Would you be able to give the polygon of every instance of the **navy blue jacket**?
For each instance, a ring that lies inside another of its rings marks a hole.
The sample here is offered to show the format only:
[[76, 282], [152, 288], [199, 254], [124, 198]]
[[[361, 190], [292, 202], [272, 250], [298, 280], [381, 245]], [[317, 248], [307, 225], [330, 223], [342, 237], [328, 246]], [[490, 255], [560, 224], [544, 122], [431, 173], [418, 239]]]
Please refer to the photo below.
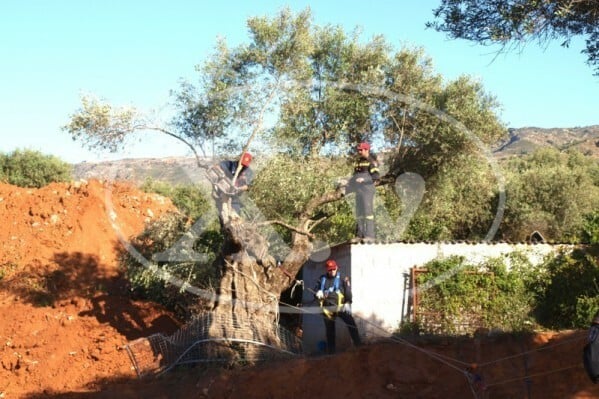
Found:
[[[324, 295], [324, 299], [323, 306], [337, 306], [339, 302], [338, 294], [335, 289], [335, 277], [331, 277], [327, 273], [320, 277], [314, 291], [322, 290]], [[343, 299], [341, 303], [352, 303], [352, 295], [351, 286], [348, 278], [340, 276], [338, 288], [343, 295]], [[323, 277], [324, 279], [324, 288], [323, 285]]]

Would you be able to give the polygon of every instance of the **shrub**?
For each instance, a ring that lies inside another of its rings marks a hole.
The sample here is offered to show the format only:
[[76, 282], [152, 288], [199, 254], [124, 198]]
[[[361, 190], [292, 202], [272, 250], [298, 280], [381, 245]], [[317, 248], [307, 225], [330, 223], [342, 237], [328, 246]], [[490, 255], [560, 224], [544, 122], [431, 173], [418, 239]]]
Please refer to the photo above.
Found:
[[21, 187], [34, 188], [39, 188], [53, 182], [63, 182], [72, 180], [72, 169], [71, 165], [54, 156], [41, 154], [40, 152], [28, 150], [15, 150], [13, 153], [0, 155], [0, 179], [10, 184]]
[[210, 206], [208, 200], [208, 196], [201, 188], [193, 186], [187, 186], [181, 185], [173, 186], [168, 183], [153, 180], [149, 178], [139, 187], [146, 192], [153, 192], [164, 196], [170, 198], [174, 205], [183, 213], [193, 220], [196, 220], [208, 212]]
[[449, 334], [472, 334], [477, 328], [495, 329], [507, 331], [525, 331], [535, 324], [531, 316], [534, 305], [534, 297], [528, 289], [525, 276], [520, 271], [526, 268], [524, 259], [515, 254], [509, 257], [510, 269], [506, 265], [505, 259], [500, 258], [487, 260], [483, 265], [473, 265], [466, 263], [464, 258], [456, 256], [441, 260], [434, 260], [425, 265], [425, 273], [420, 274], [418, 281], [418, 311], [416, 323], [420, 331]]
[[593, 244], [599, 244], [599, 212], [596, 211], [589, 214], [585, 215], [584, 220], [583, 226], [582, 226], [580, 235], [582, 243]]
[[[216, 225], [196, 236], [191, 232], [188, 218], [179, 213], [169, 213], [148, 225], [144, 232], [132, 240], [132, 248], [121, 254], [120, 265], [124, 270], [133, 291], [136, 295], [162, 304], [174, 311], [183, 319], [194, 313], [197, 313], [210, 303], [207, 299], [213, 290], [212, 284], [217, 278], [217, 270], [215, 266], [216, 254], [222, 242], [222, 237]], [[198, 297], [197, 294], [186, 292], [183, 287], [193, 287], [204, 291], [206, 295]]]
[[587, 327], [595, 312], [599, 307], [599, 266], [597, 261], [599, 252], [598, 246], [590, 246], [577, 249], [571, 252], [565, 252], [554, 257], [538, 267], [535, 272], [539, 277], [531, 289], [535, 289], [538, 303], [535, 313], [539, 323], [548, 328], [557, 329], [582, 328]]

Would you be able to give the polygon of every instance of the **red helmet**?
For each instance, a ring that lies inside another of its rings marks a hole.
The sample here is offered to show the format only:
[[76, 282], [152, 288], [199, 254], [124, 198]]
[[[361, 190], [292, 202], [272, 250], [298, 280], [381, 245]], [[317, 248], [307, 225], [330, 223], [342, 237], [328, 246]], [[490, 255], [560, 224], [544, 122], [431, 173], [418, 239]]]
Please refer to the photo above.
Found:
[[371, 147], [369, 143], [365, 142], [361, 142], [357, 147], [358, 150], [367, 149], [365, 150], [370, 150]]
[[252, 160], [252, 156], [250, 153], [246, 152], [242, 155], [241, 162], [241, 164], [246, 167], [249, 166]]
[[326, 261], [326, 270], [327, 272], [338, 269], [338, 266], [335, 260], [331, 259], [330, 259]]

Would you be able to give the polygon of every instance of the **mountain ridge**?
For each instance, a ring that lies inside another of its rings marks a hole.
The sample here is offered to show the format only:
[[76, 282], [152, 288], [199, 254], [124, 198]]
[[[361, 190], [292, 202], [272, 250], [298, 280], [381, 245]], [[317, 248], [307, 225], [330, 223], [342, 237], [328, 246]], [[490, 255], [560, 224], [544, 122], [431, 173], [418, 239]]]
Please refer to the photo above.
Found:
[[[174, 184], [191, 184], [195, 183], [208, 184], [201, 169], [197, 167], [197, 163], [195, 157], [165, 157], [163, 158], [127, 158], [119, 160], [96, 162], [84, 162], [73, 164], [73, 174], [76, 179], [89, 179], [94, 178], [108, 180], [127, 180], [140, 185], [149, 178]], [[501, 160], [516, 156], [523, 156], [531, 153], [541, 147], [552, 147], [562, 151], [575, 148], [585, 155], [599, 159], [599, 124], [584, 127], [562, 128], [547, 128], [527, 127], [507, 129], [507, 137], [499, 142], [490, 149], [496, 159]], [[206, 164], [214, 162], [208, 158], [204, 158], [200, 161]]]

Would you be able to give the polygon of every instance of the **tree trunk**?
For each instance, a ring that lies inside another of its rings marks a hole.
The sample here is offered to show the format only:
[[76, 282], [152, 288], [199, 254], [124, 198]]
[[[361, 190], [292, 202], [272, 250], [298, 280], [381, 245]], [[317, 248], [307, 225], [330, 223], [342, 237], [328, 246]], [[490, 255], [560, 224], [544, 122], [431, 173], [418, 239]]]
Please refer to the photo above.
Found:
[[[209, 329], [210, 337], [252, 342], [259, 342], [270, 347], [285, 349], [281, 338], [278, 324], [279, 318], [279, 297], [295, 280], [295, 276], [310, 255], [312, 247], [307, 236], [299, 234], [294, 234], [292, 249], [281, 267], [277, 267], [276, 259], [269, 253], [269, 245], [256, 225], [241, 218], [231, 207], [227, 198], [217, 198], [218, 205], [225, 241], [223, 247], [220, 282], [215, 303], [212, 311], [213, 321]], [[216, 356], [233, 360], [242, 352], [245, 359], [261, 357], [255, 352], [265, 350], [262, 346], [249, 344], [240, 349], [240, 345], [229, 345], [220, 347]]]
[[[243, 351], [244, 359], [256, 358], [252, 353], [261, 351], [266, 346], [283, 349], [284, 344], [290, 344], [284, 340], [278, 326], [279, 316], [279, 300], [281, 293], [291, 287], [295, 282], [295, 277], [312, 253], [311, 230], [321, 221], [312, 219], [313, 215], [321, 205], [341, 199], [345, 194], [345, 187], [339, 186], [336, 190], [311, 199], [299, 215], [295, 227], [276, 221], [270, 222], [283, 225], [292, 231], [290, 250], [281, 265], [277, 265], [275, 258], [269, 253], [269, 243], [261, 233], [257, 224], [242, 219], [231, 206], [231, 200], [226, 193], [230, 190], [219, 190], [218, 185], [224, 181], [216, 178], [213, 182], [215, 199], [223, 232], [225, 238], [221, 258], [221, 279], [212, 311], [212, 322], [209, 328], [210, 337], [228, 340], [226, 345], [219, 347], [215, 355], [233, 360]], [[258, 342], [260, 345], [250, 345], [242, 346], [230, 342]]]

